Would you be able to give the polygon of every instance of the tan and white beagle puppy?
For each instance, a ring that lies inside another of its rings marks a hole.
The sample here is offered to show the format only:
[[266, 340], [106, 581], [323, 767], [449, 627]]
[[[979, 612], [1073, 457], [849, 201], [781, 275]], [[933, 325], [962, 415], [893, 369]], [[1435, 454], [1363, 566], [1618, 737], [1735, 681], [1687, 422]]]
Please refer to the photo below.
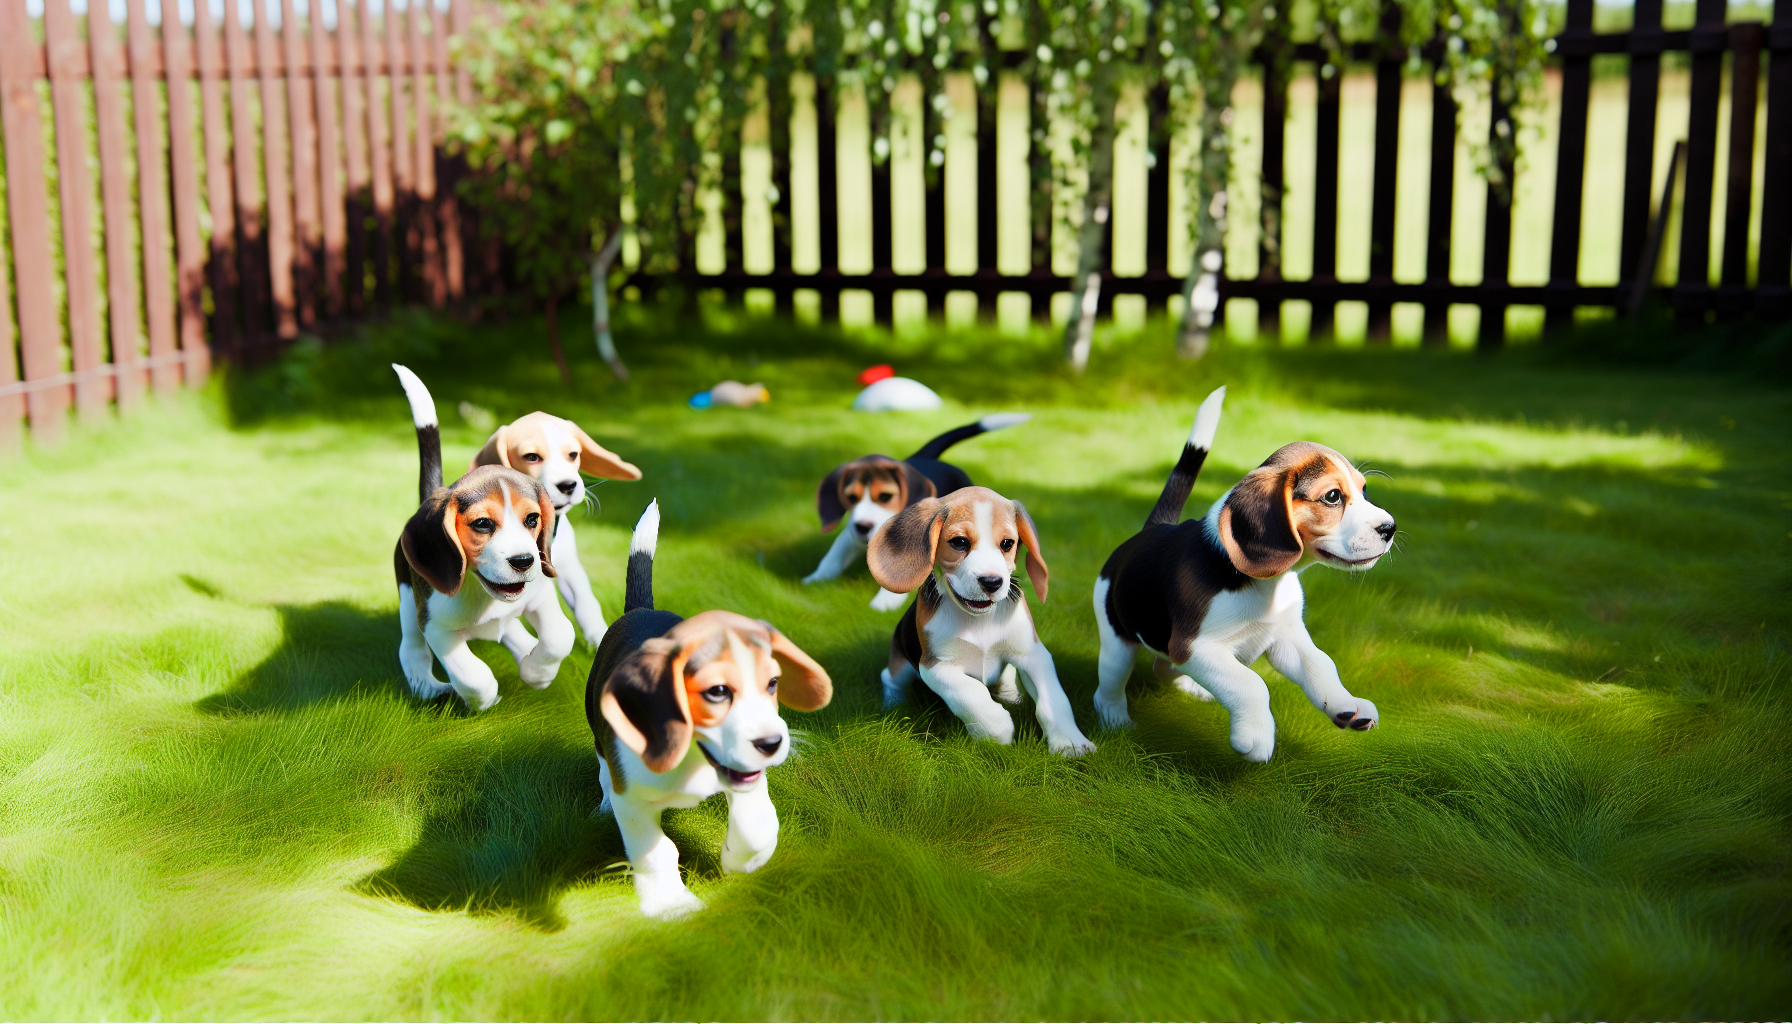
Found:
[[723, 872], [749, 873], [764, 865], [775, 850], [779, 826], [764, 772], [786, 761], [790, 748], [789, 731], [779, 712], [780, 704], [807, 712], [825, 707], [833, 696], [830, 677], [816, 662], [768, 623], [728, 611], [710, 610], [687, 619], [653, 608], [652, 565], [660, 514], [654, 502], [636, 526], [628, 563], [624, 614], [613, 623], [600, 646], [587, 683], [586, 709], [597, 752], [605, 805], [616, 817], [630, 863], [642, 913], [656, 918], [675, 918], [703, 906], [680, 878], [677, 849], [660, 827], [663, 810], [695, 806], [718, 792], [727, 795], [730, 816], [721, 854]]
[[[550, 581], [557, 573], [549, 548], [556, 517], [547, 489], [531, 477], [499, 465], [475, 468], [450, 487], [443, 486], [438, 422], [432, 397], [413, 372], [394, 363], [410, 403], [419, 444], [421, 505], [404, 528], [394, 556], [401, 620], [400, 662], [412, 692], [425, 701], [454, 691], [471, 711], [484, 710], [499, 701], [498, 684], [490, 668], [468, 647], [473, 638], [501, 641], [516, 660], [521, 680], [538, 689], [550, 685], [574, 642], [574, 633]], [[432, 653], [448, 673], [447, 685], [433, 676]], [[526, 616], [534, 627], [533, 637], [519, 620]]]
[[573, 421], [536, 411], [498, 428], [471, 462], [469, 469], [494, 464], [518, 470], [538, 480], [547, 490], [558, 516], [551, 551], [558, 573], [556, 586], [572, 610], [580, 632], [594, 648], [601, 642], [606, 626], [587, 574], [579, 558], [570, 511], [586, 499], [587, 491], [582, 474], [613, 480], [639, 480], [642, 471], [599, 445]]
[[1310, 702], [1339, 727], [1366, 731], [1380, 720], [1374, 704], [1348, 693], [1331, 658], [1314, 644], [1303, 622], [1304, 597], [1298, 574], [1317, 563], [1349, 571], [1368, 571], [1391, 547], [1396, 528], [1394, 517], [1368, 500], [1364, 476], [1337, 451], [1308, 441], [1286, 444], [1216, 501], [1201, 520], [1178, 521], [1217, 429], [1225, 392], [1223, 386], [1202, 402], [1184, 450], [1143, 530], [1114, 551], [1099, 575], [1092, 598], [1101, 644], [1096, 708], [1107, 726], [1131, 727], [1125, 687], [1139, 646], [1155, 654], [1157, 673], [1199, 700], [1216, 700], [1230, 713], [1230, 744], [1249, 761], [1266, 762], [1272, 755], [1276, 731], [1266, 684], [1249, 666], [1266, 653], [1273, 668], [1302, 688]]
[[[847, 523], [815, 571], [801, 581], [806, 584], [837, 578], [863, 552], [873, 532], [901, 510], [925, 498], [942, 497], [973, 483], [963, 469], [938, 458], [951, 446], [981, 434], [1028, 422], [1030, 413], [992, 414], [934, 437], [904, 461], [873, 453], [837, 467], [824, 477], [817, 491], [817, 509], [824, 534], [846, 519]], [[874, 610], [891, 611], [901, 607], [906, 595], [883, 589], [869, 603]]]
[[1096, 749], [1078, 728], [1049, 651], [1040, 640], [1020, 585], [1013, 577], [1018, 550], [1025, 546], [1025, 570], [1042, 602], [1047, 598], [1049, 576], [1032, 520], [1023, 507], [988, 488], [971, 485], [941, 498], [926, 498], [902, 510], [871, 536], [867, 558], [872, 574], [882, 586], [893, 592], [919, 591], [895, 630], [888, 667], [882, 674], [886, 707], [905, 698], [910, 681], [917, 675], [962, 719], [972, 736], [1010, 744], [1015, 725], [1007, 709], [992, 696], [991, 687], [1001, 685], [1008, 665], [1018, 669], [1036, 705], [1038, 719], [1052, 752], [1074, 757]]

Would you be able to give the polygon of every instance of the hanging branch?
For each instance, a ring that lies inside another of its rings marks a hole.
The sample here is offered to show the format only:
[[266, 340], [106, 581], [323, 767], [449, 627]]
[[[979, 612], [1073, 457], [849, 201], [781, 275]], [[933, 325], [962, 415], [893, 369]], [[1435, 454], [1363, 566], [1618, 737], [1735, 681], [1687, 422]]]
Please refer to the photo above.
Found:
[[609, 297], [608, 278], [615, 258], [620, 251], [623, 237], [623, 227], [618, 224], [610, 228], [605, 244], [590, 258], [590, 284], [593, 313], [593, 327], [596, 346], [600, 356], [610, 368], [618, 380], [626, 382], [630, 374], [617, 352], [610, 328]]

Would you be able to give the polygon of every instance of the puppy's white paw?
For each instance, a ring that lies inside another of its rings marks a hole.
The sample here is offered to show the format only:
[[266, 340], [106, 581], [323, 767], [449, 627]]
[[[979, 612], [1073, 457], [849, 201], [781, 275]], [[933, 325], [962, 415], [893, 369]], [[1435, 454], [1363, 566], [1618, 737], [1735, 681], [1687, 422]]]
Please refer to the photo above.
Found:
[[1103, 725], [1109, 728], [1132, 730], [1136, 725], [1130, 716], [1126, 698], [1122, 697], [1118, 701], [1106, 702], [1098, 694], [1094, 702]]
[[1097, 748], [1095, 744], [1080, 735], [1072, 735], [1053, 738], [1049, 740], [1049, 749], [1054, 754], [1069, 758], [1079, 757], [1095, 752]]
[[802, 578], [800, 582], [806, 585], [824, 581], [835, 578], [833, 574], [824, 574], [820, 569]]
[[640, 909], [644, 916], [663, 921], [673, 921], [703, 909], [705, 904], [680, 883], [674, 888], [669, 886], [653, 895], [641, 894]]
[[1374, 703], [1364, 699], [1352, 698], [1340, 705], [1327, 704], [1326, 711], [1335, 725], [1341, 729], [1349, 729], [1357, 731], [1366, 731], [1375, 727], [1380, 719]]
[[557, 676], [560, 664], [557, 660], [551, 666], [533, 663], [526, 660], [518, 665], [520, 680], [535, 689], [544, 689], [553, 683]]
[[1176, 676], [1172, 681], [1172, 685], [1182, 692], [1203, 702], [1213, 702], [1217, 699], [1211, 692], [1196, 682], [1189, 676], [1185, 674]]
[[738, 849], [725, 842], [722, 849], [721, 866], [724, 873], [753, 873], [766, 864], [776, 848], [754, 851]]
[[1274, 721], [1256, 722], [1234, 718], [1230, 732], [1230, 745], [1248, 761], [1255, 763], [1266, 763], [1272, 758], [1275, 740]]
[[875, 611], [886, 612], [900, 610], [906, 601], [907, 595], [880, 589], [879, 593], [871, 600], [870, 607]]
[[584, 632], [584, 639], [594, 650], [600, 646], [603, 639], [607, 632], [607, 627], [601, 627], [591, 631]]

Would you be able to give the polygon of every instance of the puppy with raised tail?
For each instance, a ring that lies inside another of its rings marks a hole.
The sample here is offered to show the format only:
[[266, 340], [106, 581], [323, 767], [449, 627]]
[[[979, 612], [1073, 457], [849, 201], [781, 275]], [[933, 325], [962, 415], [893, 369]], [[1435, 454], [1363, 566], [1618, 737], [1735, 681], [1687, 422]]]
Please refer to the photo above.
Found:
[[642, 913], [657, 918], [675, 918], [703, 906], [680, 878], [677, 849], [660, 827], [663, 810], [695, 806], [718, 792], [727, 795], [730, 816], [720, 858], [723, 872], [749, 873], [764, 865], [775, 850], [779, 826], [764, 773], [789, 757], [790, 737], [778, 705], [812, 712], [831, 700], [832, 680], [820, 666], [770, 624], [728, 611], [708, 610], [688, 619], [653, 608], [652, 575], [660, 513], [655, 502], [648, 507], [635, 529], [628, 560], [624, 614], [611, 625], [597, 653], [587, 684], [586, 709], [597, 752], [605, 806], [613, 812], [624, 840]]
[[1298, 575], [1318, 563], [1347, 571], [1368, 571], [1390, 548], [1396, 529], [1394, 517], [1367, 499], [1364, 476], [1337, 451], [1308, 441], [1284, 445], [1215, 502], [1202, 519], [1179, 522], [1182, 510], [1214, 438], [1225, 393], [1223, 386], [1201, 403], [1185, 448], [1143, 530], [1116, 549], [1099, 574], [1092, 598], [1101, 643], [1096, 708], [1107, 726], [1131, 727], [1125, 688], [1139, 646], [1155, 654], [1157, 673], [1199, 700], [1217, 700], [1230, 714], [1230, 744], [1249, 761], [1267, 762], [1273, 753], [1275, 730], [1266, 683], [1249, 666], [1266, 653], [1273, 668], [1302, 688], [1310, 702], [1340, 728], [1368, 730], [1380, 720], [1374, 704], [1348, 693], [1331, 658], [1314, 644], [1303, 622], [1304, 596]]
[[[419, 507], [405, 527], [394, 555], [402, 633], [399, 656], [409, 687], [425, 701], [454, 691], [472, 712], [488, 708], [500, 699], [493, 671], [468, 647], [473, 638], [501, 641], [516, 660], [521, 680], [538, 689], [550, 685], [574, 642], [574, 632], [549, 581], [557, 573], [549, 551], [556, 514], [547, 490], [530, 476], [502, 466], [477, 467], [448, 488], [443, 486], [438, 422], [432, 396], [411, 370], [394, 364], [411, 406], [420, 452]], [[433, 676], [432, 652], [450, 677], [446, 685]], [[521, 622], [525, 616], [536, 629], [533, 637]]]
[[499, 465], [521, 471], [539, 481], [546, 489], [558, 517], [550, 551], [558, 572], [557, 585], [585, 639], [594, 647], [600, 644], [606, 628], [600, 607], [579, 557], [570, 510], [585, 500], [587, 491], [582, 474], [610, 480], [639, 480], [642, 471], [599, 445], [573, 421], [536, 411], [498, 428], [471, 462], [469, 470], [488, 465]]
[[1013, 575], [1019, 548], [1025, 547], [1025, 570], [1042, 602], [1047, 598], [1049, 576], [1032, 519], [1021, 505], [985, 487], [969, 486], [941, 498], [925, 498], [900, 511], [871, 536], [867, 558], [873, 577], [890, 592], [918, 592], [894, 631], [888, 668], [882, 672], [885, 706], [901, 701], [916, 675], [945, 701], [974, 737], [1011, 744], [1015, 725], [1006, 707], [992, 696], [991, 688], [1011, 681], [1010, 666], [1018, 670], [1036, 704], [1038, 720], [1052, 752], [1073, 757], [1096, 749], [1079, 730], [1050, 653], [1039, 638], [1024, 595]]
[[[981, 434], [1028, 422], [1031, 414], [1009, 413], [988, 415], [975, 422], [938, 435], [905, 460], [898, 461], [882, 455], [869, 455], [838, 466], [823, 479], [817, 491], [818, 512], [824, 534], [846, 518], [847, 524], [815, 571], [801, 581], [807, 584], [836, 578], [864, 552], [873, 532], [901, 510], [927, 498], [943, 497], [973, 483], [963, 469], [938, 459], [951, 446]], [[901, 608], [905, 595], [883, 589], [869, 603], [874, 610], [891, 611]]]

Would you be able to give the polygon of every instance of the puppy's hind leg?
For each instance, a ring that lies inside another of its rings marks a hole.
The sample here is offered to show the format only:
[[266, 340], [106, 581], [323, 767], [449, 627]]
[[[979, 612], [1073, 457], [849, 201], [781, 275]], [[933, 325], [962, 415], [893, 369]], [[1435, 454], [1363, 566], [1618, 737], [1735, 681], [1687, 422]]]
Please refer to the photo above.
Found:
[[399, 660], [409, 688], [421, 700], [432, 700], [451, 692], [453, 688], [434, 677], [433, 656], [418, 620], [414, 590], [409, 584], [400, 584], [398, 588], [400, 605], [401, 633]]
[[607, 628], [604, 621], [600, 604], [593, 592], [588, 575], [578, 557], [575, 535], [569, 525], [562, 520], [557, 526], [552, 552], [553, 560], [558, 574], [556, 584], [558, 591], [571, 609], [580, 634], [594, 649], [600, 645]]
[[1166, 658], [1154, 656], [1152, 665], [1153, 673], [1157, 678], [1170, 684], [1184, 693], [1204, 702], [1211, 702], [1215, 700], [1214, 695], [1188, 675], [1180, 673]]
[[836, 578], [858, 557], [862, 555], [865, 547], [849, 524], [843, 524], [835, 541], [816, 569], [801, 581], [804, 585]]
[[1100, 643], [1098, 666], [1098, 688], [1094, 697], [1094, 703], [1103, 724], [1111, 728], [1132, 728], [1134, 724], [1130, 716], [1125, 687], [1133, 667], [1136, 647], [1118, 636], [1108, 619], [1106, 608], [1110, 579], [1098, 579], [1094, 591], [1094, 608]]

